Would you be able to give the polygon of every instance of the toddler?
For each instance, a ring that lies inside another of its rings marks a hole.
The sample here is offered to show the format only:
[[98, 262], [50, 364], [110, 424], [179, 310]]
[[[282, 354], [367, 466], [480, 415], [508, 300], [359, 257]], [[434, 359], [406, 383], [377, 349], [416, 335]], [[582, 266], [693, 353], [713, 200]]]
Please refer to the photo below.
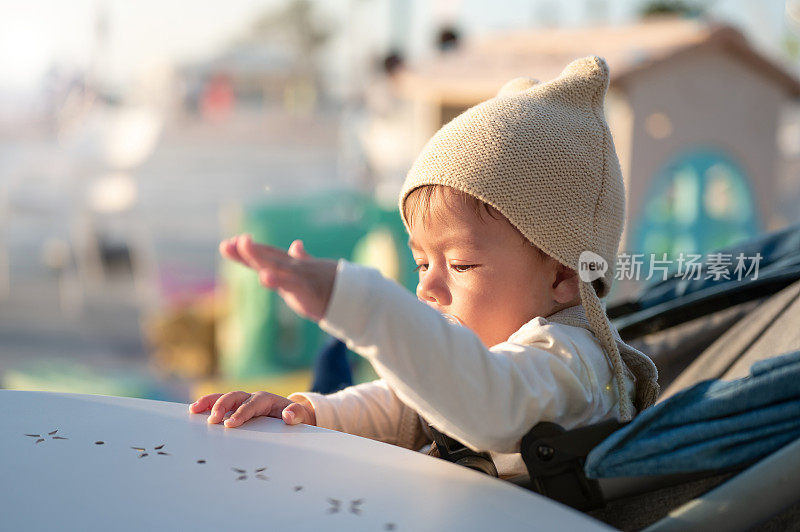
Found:
[[[292, 309], [313, 321], [370, 361], [380, 379], [331, 394], [295, 393], [286, 398], [265, 392], [205, 395], [189, 407], [193, 414], [210, 410], [209, 423], [219, 423], [230, 410], [234, 412], [224, 425], [235, 428], [254, 416], [282, 417], [287, 424], [307, 423], [418, 450], [432, 439], [428, 424], [477, 451], [489, 451], [502, 478], [526, 473], [519, 451], [521, 438], [540, 421], [552, 421], [569, 429], [614, 417], [625, 421], [654, 402], [658, 392], [656, 368], [648, 357], [624, 343], [608, 320], [601, 299], [611, 289], [616, 253], [624, 222], [624, 187], [612, 138], [602, 112], [609, 79], [607, 64], [600, 57], [586, 57], [569, 64], [558, 78], [545, 83], [523, 77], [508, 82], [495, 97], [462, 113], [434, 135], [409, 171], [400, 195], [400, 209], [420, 276], [415, 297], [374, 270], [342, 261], [319, 260], [308, 255], [298, 240], [287, 251], [254, 243], [247, 234], [220, 243], [221, 255], [257, 270], [262, 285], [277, 291]], [[593, 258], [594, 269], [580, 270], [585, 257]]]

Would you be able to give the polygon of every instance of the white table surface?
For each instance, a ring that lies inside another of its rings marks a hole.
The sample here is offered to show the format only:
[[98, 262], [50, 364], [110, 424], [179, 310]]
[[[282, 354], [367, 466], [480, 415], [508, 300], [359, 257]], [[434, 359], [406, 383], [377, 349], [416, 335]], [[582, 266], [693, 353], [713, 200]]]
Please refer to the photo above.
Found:
[[289, 426], [276, 419], [259, 417], [234, 430], [206, 423], [207, 414], [189, 414], [187, 404], [105, 396], [0, 390], [0, 529], [19, 531], [54, 530], [254, 530], [440, 530], [564, 530], [575, 531], [608, 530], [603, 524], [517, 486], [419, 453], [343, 433], [303, 425]]

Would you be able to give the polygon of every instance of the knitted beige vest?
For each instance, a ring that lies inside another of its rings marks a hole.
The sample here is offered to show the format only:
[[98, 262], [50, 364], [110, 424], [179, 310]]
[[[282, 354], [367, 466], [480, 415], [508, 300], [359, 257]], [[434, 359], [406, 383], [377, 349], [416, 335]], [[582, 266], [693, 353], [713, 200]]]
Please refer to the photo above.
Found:
[[597, 293], [589, 281], [580, 280], [580, 296], [591, 329], [599, 340], [613, 367], [620, 399], [620, 418], [628, 421], [633, 415], [631, 400], [625, 392], [623, 379], [625, 363], [636, 377], [636, 408], [640, 410], [654, 403], [658, 393], [656, 368], [646, 355], [626, 353], [624, 362], [599, 296], [606, 296], [613, 281], [616, 255], [625, 217], [625, 191], [613, 140], [604, 117], [603, 104], [609, 81], [609, 67], [601, 57], [589, 56], [570, 63], [556, 79], [544, 83], [528, 78], [517, 78], [508, 82], [495, 97], [469, 109], [441, 128], [428, 142], [408, 173], [400, 195], [400, 213], [409, 193], [420, 186], [435, 184], [448, 186], [465, 192], [496, 208], [533, 244], [568, 267], [579, 271], [579, 259], [584, 251], [596, 254], [606, 262], [607, 268], [597, 279]]

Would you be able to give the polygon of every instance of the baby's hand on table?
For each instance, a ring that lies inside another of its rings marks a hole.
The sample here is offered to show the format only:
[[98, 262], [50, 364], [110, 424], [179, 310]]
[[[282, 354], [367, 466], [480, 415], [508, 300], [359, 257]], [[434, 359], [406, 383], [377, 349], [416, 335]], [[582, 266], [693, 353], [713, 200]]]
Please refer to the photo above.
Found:
[[189, 409], [191, 413], [201, 413], [210, 409], [211, 413], [207, 421], [215, 424], [220, 422], [228, 411], [234, 411], [230, 418], [224, 421], [224, 426], [228, 428], [237, 427], [253, 417], [265, 416], [283, 419], [286, 424], [293, 425], [299, 423], [304, 423], [310, 425], [316, 425], [315, 411], [310, 403], [301, 404], [275, 394], [259, 391], [252, 394], [241, 391], [236, 391], [224, 394], [220, 393], [205, 395], [192, 404]]
[[276, 247], [254, 243], [250, 235], [245, 234], [225, 240], [219, 246], [220, 252], [224, 258], [236, 261], [255, 270], [258, 274], [260, 283], [264, 286], [275, 291], [282, 297], [289, 307], [302, 316], [315, 321], [321, 320], [325, 314], [331, 295], [336, 274], [336, 261], [313, 258], [305, 252], [302, 241], [296, 239], [290, 246], [288, 252]]

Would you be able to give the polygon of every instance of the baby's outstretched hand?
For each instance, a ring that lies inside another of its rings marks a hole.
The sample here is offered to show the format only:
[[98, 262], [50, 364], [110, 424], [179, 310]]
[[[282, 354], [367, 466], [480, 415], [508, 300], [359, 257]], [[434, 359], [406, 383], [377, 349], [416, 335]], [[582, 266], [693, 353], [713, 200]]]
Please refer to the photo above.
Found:
[[316, 419], [313, 407], [295, 402], [281, 396], [263, 391], [259, 391], [252, 394], [242, 391], [237, 391], [224, 394], [218, 393], [203, 396], [189, 407], [190, 413], [201, 413], [210, 409], [211, 413], [207, 421], [215, 424], [220, 422], [228, 411], [235, 411], [224, 423], [227, 428], [237, 427], [253, 417], [265, 416], [283, 419], [286, 424], [293, 425], [299, 423], [311, 425], [316, 425]]
[[255, 270], [258, 274], [260, 283], [267, 288], [277, 291], [290, 308], [302, 316], [318, 322], [323, 318], [330, 299], [336, 274], [336, 261], [313, 258], [305, 252], [302, 241], [296, 239], [290, 246], [288, 252], [275, 247], [253, 242], [251, 236], [245, 234], [221, 242], [219, 249], [223, 257], [236, 261]]

